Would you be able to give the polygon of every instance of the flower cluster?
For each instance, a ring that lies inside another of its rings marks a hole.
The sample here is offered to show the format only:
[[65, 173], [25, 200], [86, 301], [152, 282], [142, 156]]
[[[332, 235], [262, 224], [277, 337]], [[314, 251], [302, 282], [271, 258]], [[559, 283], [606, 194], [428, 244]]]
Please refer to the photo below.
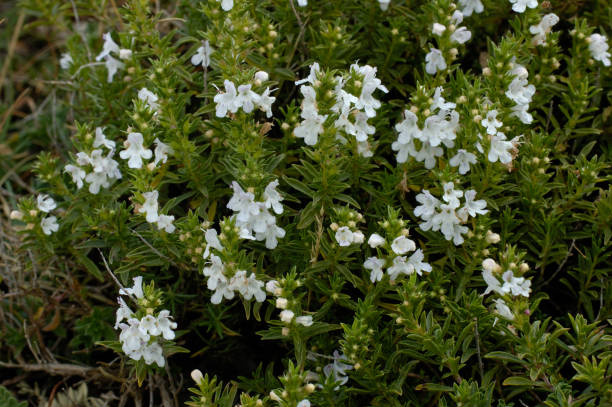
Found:
[[107, 82], [112, 82], [114, 76], [118, 70], [124, 68], [124, 63], [114, 58], [113, 53], [121, 59], [125, 60], [131, 58], [133, 52], [129, 49], [121, 49], [113, 40], [110, 32], [103, 34], [104, 43], [102, 52], [96, 57], [96, 61], [101, 61], [103, 58], [108, 72]]
[[[529, 84], [527, 80], [528, 76], [528, 72], [526, 68], [519, 64], [515, 64], [515, 66], [510, 73], [513, 79], [505, 93], [506, 97], [516, 103], [516, 105], [512, 107], [512, 116], [516, 116], [522, 123], [527, 124], [532, 123], [533, 119], [532, 115], [528, 113], [529, 105], [535, 92], [535, 88], [534, 85]], [[505, 136], [501, 134], [501, 138], [505, 141]]]
[[[383, 270], [386, 266], [390, 281], [394, 281], [401, 274], [409, 275], [416, 273], [420, 276], [424, 272], [430, 273], [432, 269], [431, 265], [423, 261], [424, 255], [421, 249], [417, 249], [414, 241], [408, 238], [409, 233], [408, 229], [404, 228], [405, 222], [395, 216], [390, 216], [390, 219], [380, 223], [386, 233], [387, 239], [377, 233], [373, 233], [368, 240], [368, 244], [372, 249], [376, 249], [377, 255], [367, 258], [363, 265], [365, 269], [370, 270], [370, 280], [372, 283], [382, 280], [384, 274]], [[410, 257], [404, 256], [411, 252], [413, 252]]]
[[363, 243], [365, 238], [364, 234], [357, 227], [357, 223], [364, 221], [363, 215], [346, 207], [342, 208], [336, 209], [337, 222], [333, 222], [330, 226], [330, 229], [335, 233], [334, 236], [336, 241], [340, 246], [345, 247], [355, 244], [359, 245]]
[[[461, 245], [464, 241], [463, 234], [468, 233], [468, 228], [464, 225], [470, 216], [474, 217], [478, 214], [487, 214], [486, 203], [484, 200], [475, 200], [476, 194], [476, 190], [468, 190], [466, 191], [456, 190], [453, 182], [448, 182], [443, 184], [444, 193], [442, 197], [443, 203], [426, 190], [416, 196], [416, 200], [421, 204], [414, 209], [414, 215], [420, 217], [424, 222], [420, 224], [420, 228], [425, 231], [431, 230], [436, 231], [441, 231], [446, 240], [452, 240], [456, 246]], [[464, 197], [465, 201], [462, 208], [459, 198]]]
[[518, 267], [513, 263], [508, 264], [510, 268], [501, 274], [502, 268], [495, 260], [488, 258], [482, 262], [482, 276], [487, 286], [484, 295], [494, 292], [501, 297], [494, 300], [498, 314], [507, 320], [511, 321], [515, 319], [515, 316], [504, 299], [508, 299], [512, 297], [520, 296], [528, 298], [530, 293], [531, 281], [527, 280], [523, 277], [516, 277], [512, 269], [516, 269], [523, 274], [530, 269], [526, 263], [521, 263]]
[[[274, 280], [271, 280], [266, 283], [266, 291], [271, 294], [276, 296], [275, 304], [276, 308], [280, 309], [280, 319], [286, 326], [282, 329], [283, 335], [287, 336], [291, 325], [293, 323], [308, 327], [313, 324], [313, 319], [311, 315], [296, 316], [296, 312], [299, 313], [299, 311], [296, 307], [300, 304], [296, 301], [286, 298], [287, 297], [291, 298], [290, 293], [291, 284], [287, 284], [287, 280], [282, 281], [283, 287], [280, 286], [278, 281]], [[302, 283], [296, 280], [295, 283], [296, 288]]]
[[227, 208], [233, 210], [236, 224], [240, 229], [240, 234], [242, 238], [253, 240], [261, 241], [265, 240], [265, 244], [268, 249], [275, 249], [278, 243], [278, 238], [285, 237], [285, 230], [276, 225], [276, 218], [271, 211], [278, 215], [283, 214], [282, 197], [276, 189], [279, 183], [277, 179], [269, 183], [264, 190], [260, 201], [255, 201], [255, 196], [252, 190], [245, 191], [235, 180], [232, 184], [234, 194], [227, 204]]
[[[166, 163], [168, 158], [168, 155], [173, 153], [173, 149], [156, 138], [154, 141], [156, 147], [153, 153], [150, 149], [144, 146], [144, 138], [142, 134], [137, 132], [130, 132], [123, 144], [125, 149], [120, 152], [120, 157], [125, 160], [128, 160], [128, 167], [134, 169], [140, 169], [143, 165], [143, 159], [146, 160], [152, 158], [153, 154], [155, 155], [154, 161], [147, 166], [151, 170], [156, 167], [159, 162]], [[150, 101], [147, 103], [155, 103]]]
[[120, 295], [132, 297], [144, 311], [133, 312], [122, 297], [118, 297], [119, 308], [116, 313], [115, 329], [121, 329], [119, 338], [124, 353], [132, 359], [137, 361], [141, 359], [148, 365], [155, 363], [161, 368], [165, 365], [162, 346], [160, 344], [161, 339], [170, 340], [175, 338], [174, 330], [178, 325], [172, 321], [169, 311], [164, 309], [155, 314], [154, 309], [162, 304], [158, 294], [153, 291], [152, 285], [143, 290], [142, 282], [143, 278], [140, 276], [133, 279], [133, 287], [119, 290]]
[[[53, 198], [43, 194], [37, 196], [37, 205], [39, 210], [44, 213], [48, 213], [55, 209], [57, 205]], [[57, 232], [59, 228], [56, 217], [51, 215], [52, 216], [46, 216], [42, 219], [40, 224], [44, 234], [46, 235], [50, 235], [54, 232]]]
[[[324, 124], [328, 117], [334, 117], [334, 128], [354, 137], [357, 143], [358, 154], [369, 158], [372, 154], [367, 138], [375, 133], [375, 128], [368, 123], [369, 119], [376, 116], [376, 111], [382, 104], [372, 96], [377, 89], [387, 93], [387, 89], [376, 76], [376, 68], [367, 65], [363, 66], [356, 64], [351, 65], [349, 73], [346, 77], [338, 76], [334, 77], [335, 87], [331, 94], [335, 102], [327, 112], [320, 112], [317, 100], [317, 92], [321, 85], [319, 78], [323, 75], [320, 69], [319, 64], [315, 62], [311, 66], [310, 74], [307, 78], [297, 81], [295, 85], [300, 85], [300, 91], [303, 96], [301, 116], [303, 120], [294, 130], [295, 137], [302, 138], [307, 145], [317, 145], [319, 135], [324, 131]], [[345, 137], [337, 133], [336, 138], [343, 143], [347, 142]]]
[[[101, 187], [106, 188], [110, 187], [115, 181], [123, 177], [119, 169], [119, 163], [113, 159], [115, 151], [115, 142], [107, 138], [102, 127], [95, 128], [95, 138], [92, 145], [93, 149], [89, 154], [82, 151], [76, 154], [76, 165], [69, 164], [64, 167], [64, 171], [70, 174], [78, 189], [83, 188], [83, 180], [89, 184], [89, 192], [93, 194], [98, 194]], [[108, 150], [105, 156], [103, 147]]]
[[174, 216], [161, 214], [158, 213], [159, 208], [158, 199], [159, 194], [157, 190], [142, 193], [145, 202], [137, 208], [137, 212], [145, 214], [147, 222], [156, 224], [159, 231], [160, 230], [164, 230], [168, 233], [172, 233], [175, 231], [175, 227], [172, 222], [174, 221]]
[[215, 229], [209, 228], [204, 231], [207, 245], [202, 258], [209, 260], [202, 273], [207, 277], [207, 288], [215, 292], [210, 299], [213, 304], [219, 304], [223, 298], [228, 299], [234, 298], [236, 291], [246, 300], [254, 299], [259, 302], [263, 302], [267, 297], [263, 289], [264, 283], [258, 280], [253, 272], [249, 273], [232, 261], [225, 263], [222, 258], [233, 256], [232, 248], [241, 237], [241, 228], [237, 227], [231, 219], [221, 223], [221, 235], [218, 235]]
[[[404, 110], [404, 120], [396, 124], [395, 128], [398, 132], [398, 138], [392, 145], [392, 149], [397, 152], [397, 163], [405, 163], [409, 156], [424, 164], [427, 169], [433, 169], [436, 163], [436, 157], [442, 156], [444, 151], [442, 145], [451, 148], [455, 146], [454, 142], [459, 125], [459, 114], [453, 109], [456, 107], [455, 103], [446, 102], [442, 95], [443, 88], [437, 87], [429, 109], [430, 114], [424, 121], [422, 128], [418, 125], [419, 120], [416, 114], [410, 110]], [[468, 153], [455, 159], [456, 164], [465, 163], [469, 166], [469, 162], [475, 163], [475, 159]]]
[[[224, 81], [225, 92], [219, 93], [213, 98], [216, 105], [216, 117], [222, 118], [226, 116], [228, 112], [235, 113], [241, 108], [245, 113], [251, 113], [256, 107], [265, 113], [268, 118], [272, 117], [272, 105], [277, 98], [270, 96], [271, 89], [268, 86], [261, 95], [252, 90], [252, 84], [247, 84], [239, 85], [237, 89], [234, 83], [228, 79]], [[260, 83], [268, 80], [268, 74], [263, 71], [255, 73], [255, 81]]]

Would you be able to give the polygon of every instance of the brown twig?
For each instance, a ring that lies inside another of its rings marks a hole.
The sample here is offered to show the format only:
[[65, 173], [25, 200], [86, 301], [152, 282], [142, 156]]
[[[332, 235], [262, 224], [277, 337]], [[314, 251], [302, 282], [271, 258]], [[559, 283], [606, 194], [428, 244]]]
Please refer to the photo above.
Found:
[[97, 371], [97, 368], [86, 366], [82, 366], [73, 364], [53, 363], [24, 364], [0, 362], [0, 367], [20, 369], [29, 372], [45, 372], [53, 375], [72, 376], [81, 376], [87, 378], [92, 377], [92, 374]]

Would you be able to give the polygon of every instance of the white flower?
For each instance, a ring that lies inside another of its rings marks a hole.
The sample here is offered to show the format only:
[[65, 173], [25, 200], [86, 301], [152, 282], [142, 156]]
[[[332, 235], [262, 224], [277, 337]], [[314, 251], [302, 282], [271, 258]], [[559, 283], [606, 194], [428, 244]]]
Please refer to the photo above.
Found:
[[368, 245], [372, 248], [375, 248], [385, 244], [385, 239], [381, 236], [378, 234], [374, 233], [369, 237], [368, 241]]
[[533, 120], [533, 116], [528, 112], [529, 106], [528, 104], [517, 104], [511, 108], [512, 110], [511, 116], [514, 116], [518, 118], [522, 123], [527, 124], [531, 124]]
[[414, 208], [414, 215], [419, 217], [423, 219], [423, 220], [427, 220], [434, 216], [441, 202], [436, 198], [427, 190], [423, 190], [423, 193], [418, 194], [416, 197], [417, 202], [422, 204]]
[[430, 52], [425, 56], [426, 65], [425, 69], [428, 74], [434, 75], [436, 72], [444, 70], [447, 68], [447, 65], [441, 51], [435, 48], [431, 48]]
[[37, 208], [43, 212], [48, 213], [57, 207], [57, 205], [55, 201], [49, 196], [45, 194], [41, 194], [37, 196]]
[[211, 252], [210, 249], [213, 248], [221, 252], [223, 248], [217, 236], [217, 231], [214, 229], [207, 229], [205, 232], [205, 239], [207, 244], [203, 256], [204, 259], [208, 258]]
[[54, 232], [58, 232], [59, 226], [57, 222], [57, 218], [54, 216], [49, 216], [44, 218], [41, 221], [41, 227], [45, 235], [50, 235]]
[[296, 85], [300, 85], [304, 83], [309, 83], [314, 84], [317, 78], [317, 76], [320, 72], [320, 67], [318, 63], [314, 62], [310, 67], [310, 72], [307, 78], [300, 80], [296, 81], [295, 83]]
[[513, 296], [521, 295], [525, 297], [529, 297], [531, 281], [521, 277], [516, 278], [511, 270], [507, 270], [502, 276], [504, 283], [502, 287], [502, 292], [507, 293], [511, 292]]
[[159, 326], [157, 318], [152, 315], [147, 315], [140, 319], [139, 329], [145, 334], [152, 336], [157, 336], [161, 334], [161, 330]]
[[276, 308], [283, 309], [283, 310], [287, 308], [288, 304], [288, 300], [285, 298], [284, 298], [281, 297], [276, 299], [275, 304]]
[[146, 346], [142, 352], [142, 356], [146, 364], [153, 364], [154, 362], [160, 367], [164, 367], [165, 363], [165, 359], [164, 359], [161, 346], [156, 342]]
[[270, 89], [266, 87], [266, 90], [260, 95], [256, 101], [256, 104], [260, 110], [266, 113], [266, 118], [272, 118], [272, 112], [271, 108], [276, 99], [275, 97], [270, 96]]
[[212, 290], [216, 290], [218, 286], [222, 286], [227, 283], [227, 279], [224, 274], [225, 267], [221, 259], [217, 256], [213, 254], [210, 259], [210, 266], [203, 267], [203, 274], [208, 277], [207, 284], [208, 289]]
[[191, 59], [191, 63], [196, 66], [201, 65], [205, 68], [208, 68], [210, 65], [210, 56], [212, 52], [209, 41], [205, 40], [202, 46], [197, 49], [196, 54], [193, 55]]
[[[499, 294], [503, 295], [503, 292], [501, 290], [501, 285], [499, 281], [493, 274], [492, 269], [484, 267], [484, 261], [483, 263], [483, 269], [482, 276], [487, 285], [487, 287], [483, 295], [486, 295], [493, 291]], [[490, 260], [494, 262], [492, 259], [485, 259]]]
[[355, 107], [356, 109], [365, 111], [368, 118], [374, 117], [376, 114], [375, 110], [381, 106], [381, 102], [373, 97], [373, 92], [378, 89], [388, 94], [387, 88], [381, 84], [381, 80], [376, 77], [377, 68], [368, 65], [362, 66], [355, 64], [351, 65], [350, 70], [358, 73], [363, 76], [361, 93], [358, 99], [355, 103]]
[[256, 239], [260, 241], [265, 239], [265, 244], [267, 249], [273, 249], [277, 247], [278, 242], [278, 238], [283, 238], [286, 234], [285, 230], [281, 228], [274, 224], [269, 226], [264, 232], [256, 234]]
[[214, 96], [214, 101], [216, 104], [216, 117], [222, 118], [226, 116], [227, 112], [236, 113], [240, 105], [237, 99], [237, 92], [235, 86], [233, 82], [228, 80], [224, 80], [225, 93], [220, 93]]
[[479, 13], [483, 12], [484, 8], [482, 2], [479, 0], [459, 0], [459, 3], [462, 7], [462, 12], [464, 16], [469, 16], [474, 12]]
[[448, 182], [443, 184], [444, 193], [442, 197], [444, 201], [448, 203], [450, 207], [454, 209], [458, 208], [460, 205], [459, 197], [460, 199], [463, 195], [463, 191], [454, 189], [454, 182]]
[[133, 285], [131, 288], [121, 289], [119, 290], [119, 294], [122, 295], [132, 295], [136, 297], [137, 299], [141, 299], [144, 298], [144, 292], [142, 286], [143, 278], [142, 276], [138, 276], [133, 278]]
[[399, 255], [402, 255], [410, 251], [416, 250], [415, 242], [402, 235], [394, 239], [391, 245], [393, 252]]
[[264, 82], [268, 81], [269, 77], [269, 74], [265, 71], [259, 71], [254, 74], [254, 80], [256, 84], [260, 84], [263, 82]]
[[170, 215], [159, 215], [157, 221], [157, 226], [159, 230], [164, 230], [168, 233], [172, 233], [176, 230], [175, 226], [171, 223], [175, 220], [174, 216]]
[[131, 58], [133, 53], [132, 50], [128, 49], [120, 49], [119, 52], [119, 58], [125, 60]]
[[128, 159], [128, 167], [137, 169], [142, 167], [142, 159], [150, 159], [152, 156], [152, 152], [150, 149], [146, 149], [143, 145], [143, 137], [141, 133], [132, 132], [128, 134], [127, 139], [124, 143], [125, 150], [120, 151], [120, 157], [123, 159]]
[[211, 303], [215, 304], [219, 304], [223, 298], [230, 300], [234, 298], [234, 292], [229, 286], [227, 282], [224, 280], [218, 282], [217, 286], [214, 293], [211, 297]]
[[512, 10], [518, 13], [523, 13], [526, 9], [526, 7], [533, 8], [537, 7], [539, 5], [538, 4], [537, 0], [511, 0], [509, 1], [513, 4], [512, 9]]
[[143, 356], [143, 352], [150, 338], [148, 334], [139, 328], [140, 322], [138, 319], [130, 318], [127, 324], [123, 323], [119, 324], [119, 328], [123, 331], [120, 334], [119, 339], [122, 344], [122, 349], [124, 353], [134, 360], [140, 360]]
[[159, 108], [159, 104], [157, 103], [158, 99], [158, 96], [146, 88], [143, 88], [138, 91], [138, 99], [146, 103], [146, 104], [151, 111], [157, 111]]
[[334, 361], [323, 368], [323, 372], [326, 377], [332, 377], [334, 381], [339, 385], [333, 390], [338, 390], [340, 386], [346, 384], [349, 378], [346, 374], [346, 370], [352, 370], [353, 366], [349, 364], [340, 361], [348, 361], [348, 358], [344, 354], [340, 354], [336, 349], [333, 354]]
[[268, 293], [276, 295], [280, 295], [282, 293], [282, 289], [280, 287], [277, 280], [271, 280], [267, 282], [265, 286]]
[[318, 140], [318, 136], [324, 131], [323, 125], [328, 115], [319, 115], [317, 112], [309, 113], [303, 110], [301, 115], [304, 119], [294, 130], [295, 137], [299, 138], [303, 138], [305, 143], [311, 146], [316, 144]]
[[107, 82], [110, 83], [113, 81], [114, 76], [118, 70], [123, 68], [125, 65], [124, 63], [116, 59], [109, 55], [105, 59], [105, 65], [107, 69]]
[[103, 37], [104, 43], [102, 52], [96, 57], [96, 61], [101, 61], [104, 57], [110, 56], [111, 52], [119, 53], [120, 49], [118, 45], [114, 42], [110, 33], [111, 32], [103, 33]]
[[125, 319], [130, 319], [133, 313], [132, 311], [127, 305], [122, 297], [118, 297], [117, 300], [119, 304], [119, 307], [116, 312], [116, 322], [114, 328], [114, 329], [118, 329], [119, 328], [119, 324]]
[[592, 56], [592, 58], [603, 63], [605, 67], [611, 66], [611, 62], [610, 57], [611, 55], [608, 51], [609, 46], [608, 45], [606, 36], [603, 36], [597, 33], [593, 33], [589, 38], [589, 50]]
[[145, 213], [147, 222], [152, 223], [157, 222], [159, 218], [158, 211], [158, 191], [154, 190], [152, 191], [143, 193], [142, 195], [146, 201], [138, 208], [138, 213]]
[[265, 291], [261, 288], [265, 285], [262, 281], [257, 280], [254, 273], [251, 273], [247, 278], [247, 272], [243, 270], [238, 270], [231, 280], [229, 286], [231, 289], [239, 291], [245, 300], [249, 300], [254, 297], [257, 302], [263, 302], [266, 297]]
[[535, 35], [532, 41], [534, 45], [542, 45], [546, 43], [546, 36], [551, 30], [553, 26], [559, 22], [559, 18], [555, 13], [551, 13], [542, 17], [541, 21], [536, 25], [530, 26], [530, 32]]
[[432, 33], [438, 36], [440, 36], [446, 31], [446, 27], [443, 25], [436, 22], [436, 23], [433, 24]]
[[516, 76], [510, 84], [506, 92], [506, 96], [513, 101], [518, 104], [527, 104], [531, 102], [532, 98], [535, 93], [535, 88], [533, 85], [529, 85], [527, 79]]
[[382, 279], [383, 275], [383, 268], [385, 264], [385, 261], [376, 257], [369, 257], [363, 264], [364, 268], [371, 270], [370, 277], [371, 282], [373, 283]]
[[510, 309], [506, 304], [504, 300], [500, 298], [498, 298], [494, 300], [496, 306], [496, 310], [497, 314], [506, 319], [512, 321], [515, 317]]
[[512, 160], [512, 154], [509, 152], [513, 149], [513, 145], [511, 141], [507, 141], [506, 137], [503, 133], [499, 132], [495, 135], [491, 137], [491, 146], [488, 154], [488, 158], [490, 162], [495, 162], [498, 160], [503, 164], [509, 164]]
[[[440, 86], [435, 89], [434, 95], [432, 98], [433, 100], [430, 106], [430, 109], [432, 112], [438, 109], [440, 110], [438, 115], [444, 116], [450, 113], [452, 109], [456, 108], [456, 104], [451, 102], [446, 102], [445, 98], [442, 96], [443, 88]], [[416, 116], [414, 116], [414, 120], [416, 123]], [[407, 118], [407, 113], [405, 113], [405, 114]]]
[[153, 141], [156, 145], [154, 152], [155, 157], [154, 161], [154, 165], [157, 165], [159, 162], [166, 163], [169, 155], [174, 153], [174, 150], [168, 145], [163, 143], [157, 138]]
[[76, 166], [76, 165], [69, 164], [64, 167], [64, 172], [67, 172], [72, 178], [72, 182], [73, 182], [77, 185], [77, 189], [81, 189], [83, 186], [83, 180], [87, 174], [82, 168]]
[[96, 148], [103, 146], [112, 151], [115, 147], [115, 142], [106, 138], [106, 136], [104, 133], [104, 127], [96, 127], [95, 132], [95, 138], [93, 143], [93, 147]]
[[353, 232], [353, 243], [358, 244], [362, 244], [364, 241], [365, 237], [363, 233], [364, 232], [358, 231]]
[[283, 207], [281, 203], [283, 199], [281, 195], [276, 191], [276, 187], [279, 185], [279, 181], [276, 180], [269, 183], [266, 187], [263, 194], [263, 198], [265, 203], [266, 208], [271, 209], [277, 214], [283, 214]]
[[344, 247], [348, 246], [352, 243], [353, 243], [354, 236], [352, 231], [346, 226], [339, 227], [335, 234], [335, 238], [339, 245]]
[[472, 35], [472, 33], [465, 27], [458, 27], [453, 33], [450, 37], [451, 41], [461, 44], [463, 44], [468, 41], [469, 41]]
[[498, 112], [497, 110], [489, 110], [487, 114], [486, 118], [481, 120], [481, 125], [487, 129], [487, 133], [494, 136], [497, 132], [497, 128], [502, 127], [503, 123], [497, 120], [497, 116]]
[[254, 201], [254, 195], [250, 192], [245, 192], [239, 184], [235, 181], [233, 181], [231, 187], [233, 189], [234, 193], [228, 202], [226, 207], [234, 212], [238, 212], [237, 219], [240, 222], [246, 223], [250, 220], [251, 216], [256, 215], [261, 211], [258, 206]]
[[458, 172], [462, 175], [466, 174], [470, 169], [470, 164], [476, 164], [477, 160], [475, 155], [463, 149], [459, 149], [455, 155], [449, 160], [449, 164], [454, 167], [459, 167]]
[[284, 310], [280, 312], [280, 320], [286, 323], [290, 323], [293, 319], [295, 314], [290, 310]]
[[73, 63], [73, 60], [70, 54], [68, 53], [62, 53], [59, 62], [61, 68], [65, 70], [69, 68]]
[[382, 11], [386, 11], [388, 8], [391, 1], [392, 0], [377, 0], [379, 1], [379, 5]]
[[308, 316], [300, 316], [295, 318], [296, 323], [302, 325], [306, 327], [312, 326], [313, 322], [313, 319], [311, 315], [306, 315]]
[[233, 0], [217, 0], [217, 2], [221, 2], [221, 6], [224, 11], [228, 11], [232, 9], [234, 4]]
[[[309, 400], [307, 399], [303, 399], [295, 406], [298, 407], [311, 407], [311, 404]], [[307, 0], [298, 0], [298, 4], [302, 6], [303, 6], [307, 5]]]
[[238, 86], [238, 91], [237, 96], [235, 101], [238, 106], [242, 107], [244, 112], [249, 113], [253, 111], [255, 105], [259, 103], [260, 96], [251, 90], [251, 84], [244, 84]]
[[485, 214], [489, 211], [485, 209], [486, 207], [486, 200], [474, 200], [476, 194], [476, 190], [467, 190], [464, 195], [465, 201], [464, 207], [461, 209], [468, 213], [471, 217], [475, 217], [477, 213], [478, 214]]
[[501, 269], [501, 268], [494, 259], [488, 258], [484, 260], [483, 259], [482, 265], [483, 269], [488, 271], [491, 272], [495, 272]]

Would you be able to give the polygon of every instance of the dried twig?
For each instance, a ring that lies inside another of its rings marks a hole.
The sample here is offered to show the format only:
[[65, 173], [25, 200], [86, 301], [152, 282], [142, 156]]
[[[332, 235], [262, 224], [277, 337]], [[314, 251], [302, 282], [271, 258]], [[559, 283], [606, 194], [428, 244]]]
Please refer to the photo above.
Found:
[[53, 375], [72, 376], [81, 376], [87, 378], [91, 378], [93, 374], [97, 371], [97, 368], [87, 366], [83, 366], [71, 364], [53, 363], [24, 364], [0, 362], [0, 367], [7, 368], [12, 368], [19, 369], [30, 372], [45, 372]]

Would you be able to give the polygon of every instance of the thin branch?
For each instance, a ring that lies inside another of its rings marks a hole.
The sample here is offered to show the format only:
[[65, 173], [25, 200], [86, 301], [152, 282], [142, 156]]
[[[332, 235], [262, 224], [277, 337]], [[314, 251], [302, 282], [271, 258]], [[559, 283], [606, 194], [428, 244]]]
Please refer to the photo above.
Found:
[[71, 364], [53, 363], [23, 364], [0, 362], [0, 367], [7, 368], [12, 368], [19, 369], [30, 372], [45, 372], [54, 375], [77, 376], [81, 376], [86, 378], [91, 377], [92, 373], [96, 372], [97, 368], [87, 366], [83, 366]]
[[481, 382], [484, 381], [484, 367], [481, 355], [480, 342], [478, 326], [478, 319], [476, 316], [474, 319], [475, 325], [474, 330], [477, 349], [477, 355], [481, 380]]

